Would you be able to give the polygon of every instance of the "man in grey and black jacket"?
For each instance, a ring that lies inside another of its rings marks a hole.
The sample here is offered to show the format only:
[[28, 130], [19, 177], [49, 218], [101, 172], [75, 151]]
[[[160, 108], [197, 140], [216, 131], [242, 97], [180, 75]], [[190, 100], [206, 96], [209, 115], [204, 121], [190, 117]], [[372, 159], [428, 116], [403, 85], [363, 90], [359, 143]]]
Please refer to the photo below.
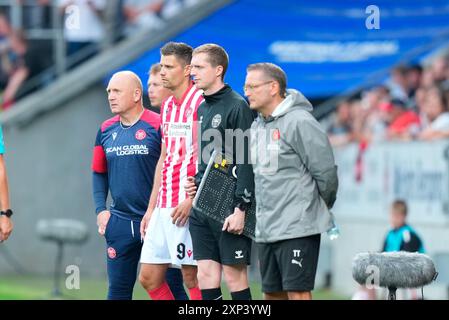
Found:
[[248, 66], [245, 87], [245, 93], [252, 109], [259, 112], [259, 116], [253, 124], [251, 130], [251, 152], [255, 181], [255, 192], [257, 208], [256, 240], [258, 247], [262, 281], [262, 289], [266, 299], [311, 299], [311, 290], [313, 290], [318, 260], [321, 234], [332, 227], [332, 219], [329, 210], [335, 202], [338, 185], [337, 171], [332, 150], [327, 135], [312, 115], [312, 104], [297, 90], [286, 90], [286, 77], [282, 68], [270, 63], [259, 63]]

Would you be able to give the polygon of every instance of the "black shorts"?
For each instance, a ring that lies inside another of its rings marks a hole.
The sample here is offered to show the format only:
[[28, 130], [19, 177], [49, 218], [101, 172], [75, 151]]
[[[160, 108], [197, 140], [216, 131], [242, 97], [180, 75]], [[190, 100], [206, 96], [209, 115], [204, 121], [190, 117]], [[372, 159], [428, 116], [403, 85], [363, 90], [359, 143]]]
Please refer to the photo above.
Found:
[[259, 257], [262, 282], [262, 291], [266, 293], [271, 293], [285, 291], [309, 291], [313, 290], [314, 286], [319, 254], [321, 234], [306, 237], [290, 239], [272, 243], [257, 243]]
[[189, 228], [192, 240], [194, 260], [212, 260], [224, 265], [234, 265], [243, 264], [250, 265], [252, 240], [246, 236], [233, 234], [226, 231], [222, 231], [222, 224], [203, 215], [192, 209], [189, 221]]

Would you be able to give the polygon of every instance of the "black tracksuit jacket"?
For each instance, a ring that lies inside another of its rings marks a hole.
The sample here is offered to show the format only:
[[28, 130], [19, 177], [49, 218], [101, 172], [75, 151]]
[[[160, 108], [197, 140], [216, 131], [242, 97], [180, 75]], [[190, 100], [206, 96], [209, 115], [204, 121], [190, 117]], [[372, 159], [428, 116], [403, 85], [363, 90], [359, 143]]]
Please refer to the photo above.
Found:
[[[204, 133], [209, 129], [217, 129], [211, 135], [221, 137], [221, 151], [227, 157], [232, 157], [233, 163], [237, 163], [236, 173], [238, 178], [234, 198], [234, 207], [239, 207], [246, 210], [254, 196], [254, 176], [249, 153], [250, 145], [250, 139], [249, 134], [252, 122], [254, 121], [254, 115], [244, 98], [236, 92], [226, 85], [222, 89], [211, 95], [204, 95], [205, 100], [198, 108], [198, 119], [200, 123], [203, 138], [199, 137], [200, 141], [199, 159], [199, 169], [195, 179], [197, 187], [207, 167], [201, 156], [205, 152], [212, 153], [214, 148], [218, 149], [220, 144], [219, 139], [212, 138], [205, 139], [205, 136], [212, 136]], [[244, 139], [235, 139], [236, 129], [241, 129], [246, 135]]]

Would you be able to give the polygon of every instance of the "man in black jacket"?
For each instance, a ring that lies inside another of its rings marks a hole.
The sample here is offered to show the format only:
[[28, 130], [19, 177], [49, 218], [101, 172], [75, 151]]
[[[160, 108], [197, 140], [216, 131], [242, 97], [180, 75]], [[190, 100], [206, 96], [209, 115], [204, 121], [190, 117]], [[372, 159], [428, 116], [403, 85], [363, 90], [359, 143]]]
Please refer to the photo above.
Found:
[[[214, 44], [206, 44], [196, 48], [193, 52], [191, 67], [191, 74], [197, 87], [204, 90], [205, 101], [198, 107], [198, 117], [201, 128], [201, 135], [198, 139], [200, 144], [200, 161], [197, 176], [189, 178], [185, 188], [190, 197], [194, 197], [199, 183], [204, 174], [211, 153], [215, 150], [224, 154], [236, 165], [237, 183], [233, 204], [233, 211], [226, 219], [223, 225], [193, 210], [190, 219], [190, 228], [194, 250], [194, 258], [198, 263], [198, 281], [204, 300], [216, 300], [222, 297], [220, 285], [222, 270], [233, 300], [251, 300], [251, 294], [248, 284], [247, 267], [250, 263], [251, 249], [251, 240], [242, 234], [245, 220], [245, 211], [249, 208], [254, 189], [254, 177], [248, 154], [249, 144], [249, 130], [254, 119], [252, 112], [244, 99], [223, 82], [228, 64], [228, 55], [222, 47]], [[214, 140], [206, 144], [210, 140]]]

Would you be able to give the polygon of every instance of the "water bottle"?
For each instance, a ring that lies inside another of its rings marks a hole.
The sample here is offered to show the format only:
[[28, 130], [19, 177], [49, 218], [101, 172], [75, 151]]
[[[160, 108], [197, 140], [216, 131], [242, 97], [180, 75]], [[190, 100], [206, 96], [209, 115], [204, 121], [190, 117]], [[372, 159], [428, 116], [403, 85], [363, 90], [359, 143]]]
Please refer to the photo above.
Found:
[[331, 216], [331, 226], [329, 230], [328, 228], [327, 235], [329, 236], [330, 240], [334, 240], [338, 238], [340, 234], [340, 231], [337, 225], [336, 226], [335, 218], [332, 212], [330, 212]]

